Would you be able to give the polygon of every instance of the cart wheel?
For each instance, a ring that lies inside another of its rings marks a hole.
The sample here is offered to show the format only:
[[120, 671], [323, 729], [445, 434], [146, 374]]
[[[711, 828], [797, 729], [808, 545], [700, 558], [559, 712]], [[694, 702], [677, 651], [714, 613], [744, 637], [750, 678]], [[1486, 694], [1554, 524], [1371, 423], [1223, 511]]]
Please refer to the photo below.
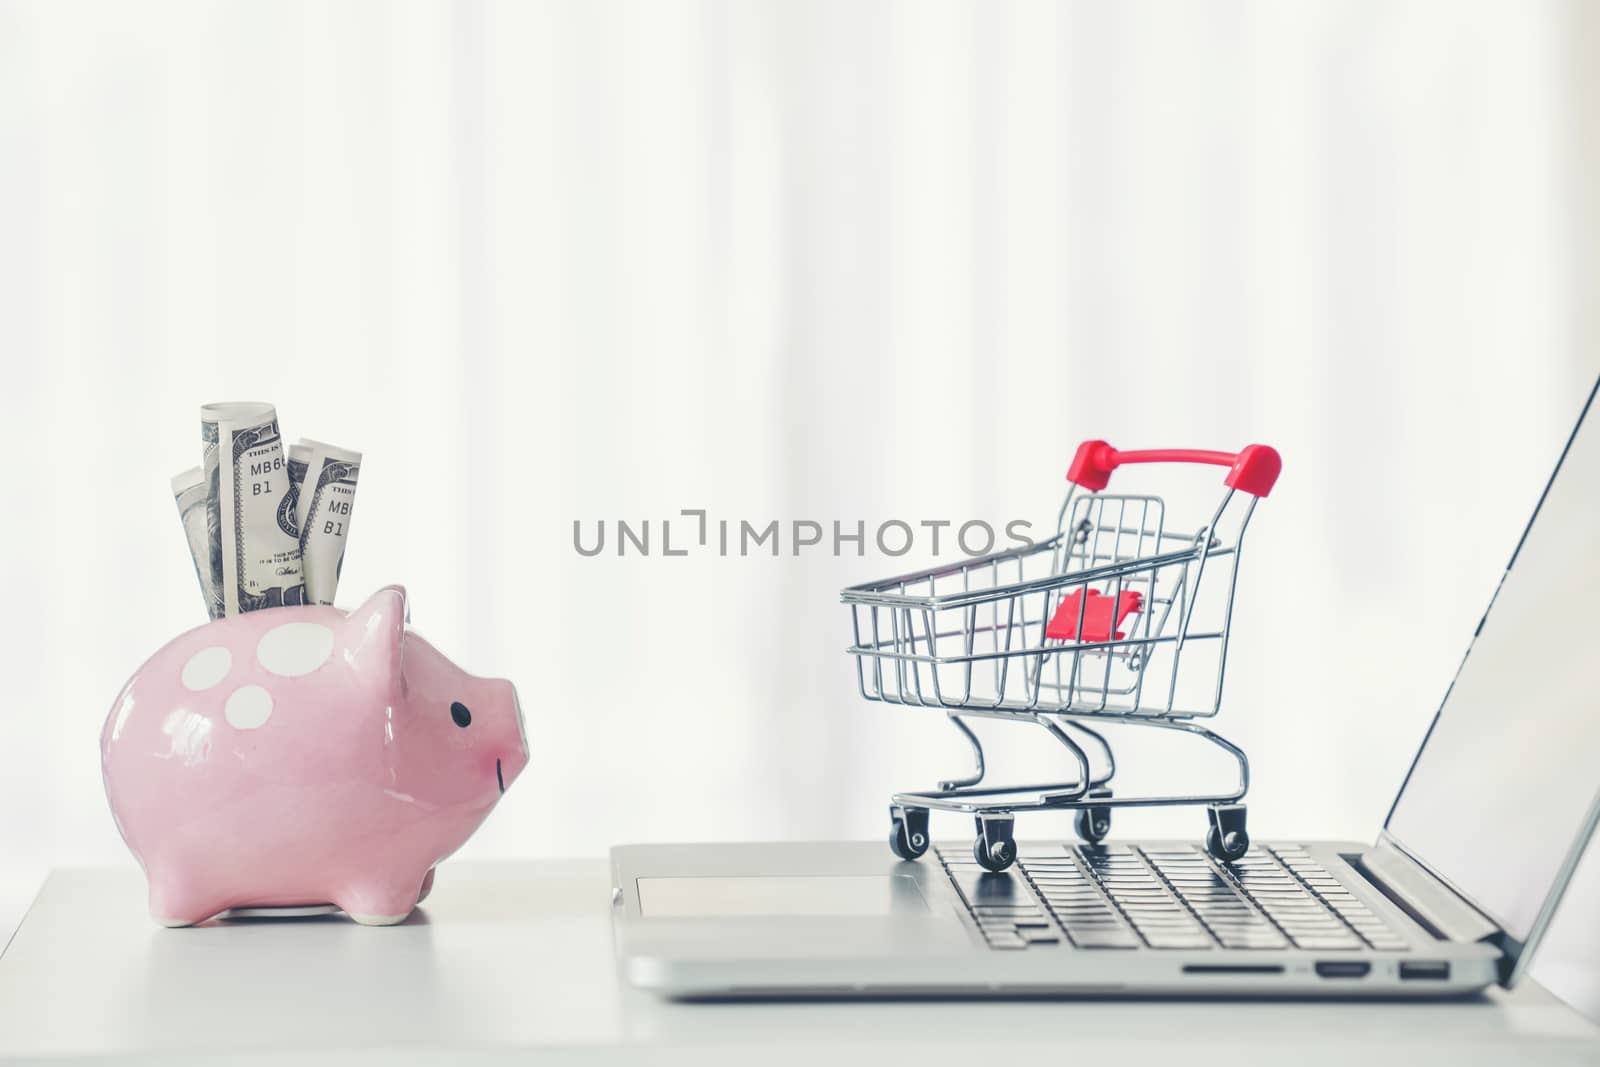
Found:
[[929, 846], [927, 809], [909, 809], [903, 814], [892, 811], [892, 827], [889, 839], [890, 849], [902, 860], [915, 861], [925, 854]]
[[1075, 829], [1078, 836], [1088, 844], [1098, 844], [1110, 833], [1111, 813], [1109, 806], [1078, 809], [1075, 818]]
[[1206, 839], [1206, 848], [1210, 854], [1221, 861], [1230, 863], [1243, 857], [1248, 850], [1250, 841], [1246, 828], [1246, 807], [1242, 803], [1215, 804], [1208, 809], [1209, 829]]
[[1014, 840], [1007, 838], [990, 843], [980, 836], [974, 843], [973, 856], [980, 866], [991, 872], [1003, 871], [1012, 864], [1016, 856], [1016, 846]]
[[1211, 855], [1224, 862], [1230, 863], [1243, 857], [1249, 849], [1249, 836], [1243, 829], [1232, 831], [1225, 836], [1214, 826], [1207, 831], [1206, 848]]
[[892, 851], [903, 860], [916, 860], [926, 853], [930, 845], [929, 826], [929, 812], [927, 808], [891, 806], [890, 811], [892, 825], [889, 842]]
[[977, 863], [986, 870], [992, 872], [1003, 871], [1013, 863], [1018, 855], [1014, 835], [1014, 816], [1008, 811], [986, 811], [977, 813], [975, 819], [977, 834], [972, 853]]

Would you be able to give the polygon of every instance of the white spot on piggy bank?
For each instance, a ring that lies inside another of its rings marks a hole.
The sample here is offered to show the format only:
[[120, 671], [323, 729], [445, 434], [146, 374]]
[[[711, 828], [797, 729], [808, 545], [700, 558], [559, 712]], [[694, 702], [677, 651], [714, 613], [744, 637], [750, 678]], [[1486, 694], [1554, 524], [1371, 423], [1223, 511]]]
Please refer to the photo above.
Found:
[[268, 721], [272, 712], [272, 696], [266, 689], [256, 685], [245, 685], [234, 691], [228, 698], [225, 705], [225, 717], [229, 724], [240, 730], [252, 730], [260, 727]]
[[181, 675], [182, 685], [192, 691], [202, 691], [212, 688], [225, 679], [231, 667], [232, 655], [226, 647], [214, 646], [198, 651], [185, 662]]
[[113, 703], [100, 742], [105, 789], [119, 830], [147, 873], [151, 916], [165, 925], [192, 925], [234, 908], [285, 908], [333, 903], [361, 924], [386, 925], [404, 920], [432, 880], [432, 869], [468, 839], [529, 760], [515, 692], [509, 682], [465, 674], [407, 626], [404, 590], [390, 586], [350, 613], [322, 606], [271, 608], [208, 623], [169, 642], [136, 672]]
[[306, 622], [292, 622], [275, 627], [264, 635], [257, 645], [256, 656], [259, 663], [271, 673], [285, 677], [296, 677], [310, 673], [318, 668], [330, 658], [334, 645], [335, 637], [332, 629], [324, 625]]

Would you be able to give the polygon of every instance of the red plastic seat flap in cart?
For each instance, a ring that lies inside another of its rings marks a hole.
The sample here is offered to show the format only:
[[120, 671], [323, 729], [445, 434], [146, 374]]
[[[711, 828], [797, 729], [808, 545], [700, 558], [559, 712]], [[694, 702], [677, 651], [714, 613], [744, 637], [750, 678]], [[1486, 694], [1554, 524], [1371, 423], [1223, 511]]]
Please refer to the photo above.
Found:
[[[1129, 615], [1142, 610], [1143, 593], [1126, 589], [1114, 597], [1090, 590], [1076, 590], [1062, 598], [1046, 629], [1046, 637], [1055, 640], [1079, 640], [1080, 613], [1082, 621], [1082, 642], [1104, 642], [1112, 639], [1111, 635], [1115, 631], [1115, 639], [1122, 639], [1127, 635], [1118, 628]], [[1082, 601], [1086, 591], [1087, 603]]]

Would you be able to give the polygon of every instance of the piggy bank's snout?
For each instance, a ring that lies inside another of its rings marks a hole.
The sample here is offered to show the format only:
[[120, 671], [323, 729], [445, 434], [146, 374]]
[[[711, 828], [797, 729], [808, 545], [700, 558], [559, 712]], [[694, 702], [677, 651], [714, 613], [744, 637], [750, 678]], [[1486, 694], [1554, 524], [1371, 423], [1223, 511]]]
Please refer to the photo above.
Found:
[[524, 721], [519, 699], [514, 685], [508, 681], [504, 682], [507, 701], [515, 727], [515, 735], [512, 748], [501, 758], [501, 773], [502, 791], [511, 784], [529, 762], [529, 752]]

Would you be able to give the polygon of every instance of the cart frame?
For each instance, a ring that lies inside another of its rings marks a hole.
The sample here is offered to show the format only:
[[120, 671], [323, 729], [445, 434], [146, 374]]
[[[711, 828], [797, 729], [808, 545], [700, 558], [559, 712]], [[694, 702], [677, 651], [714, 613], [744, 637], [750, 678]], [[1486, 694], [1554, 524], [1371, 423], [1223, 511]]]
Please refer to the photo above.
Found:
[[[1244, 536], [1258, 501], [1269, 493], [1282, 467], [1279, 455], [1267, 445], [1250, 445], [1236, 453], [1184, 450], [1119, 452], [1104, 441], [1085, 441], [1078, 449], [1067, 475], [1071, 486], [1058, 515], [1056, 535], [1039, 543], [847, 588], [840, 599], [851, 607], [858, 689], [867, 700], [941, 709], [973, 750], [974, 771], [940, 782], [935, 790], [898, 792], [891, 797], [891, 848], [904, 859], [918, 859], [929, 847], [929, 810], [969, 814], [975, 819], [974, 857], [988, 870], [1003, 870], [1015, 859], [1014, 822], [1017, 812], [1075, 810], [1078, 836], [1096, 844], [1109, 833], [1112, 807], [1207, 806], [1207, 850], [1225, 862], [1240, 858], [1249, 847], [1244, 799], [1250, 780], [1245, 751], [1199, 722], [1220, 711], [1237, 574]], [[1236, 760], [1235, 788], [1212, 793], [1118, 797], [1110, 788], [1118, 767], [1112, 745], [1098, 727], [1110, 723], [1174, 730], [1214, 745]], [[1161, 498], [1104, 494], [1112, 471], [1124, 464], [1161, 462], [1226, 465], [1225, 493], [1209, 522], [1190, 538], [1169, 532]], [[987, 768], [981, 741], [965, 720], [969, 717], [1034, 723], [1069, 752], [1077, 773], [1065, 781], [984, 787]], [[1214, 652], [1215, 676], [1203, 701], [1179, 701], [1180, 663], [1200, 645]], [[1226, 573], [1205, 589], [1223, 588], [1216, 627], [1194, 629], [1204, 576], [1220, 564]], [[1095, 599], [1106, 629], [1098, 634], [1088, 609]], [[1118, 629], [1129, 612], [1138, 617], [1125, 633]], [[1167, 685], [1146, 685], [1165, 671]], [[1081, 739], [1099, 752], [1093, 760]]]

